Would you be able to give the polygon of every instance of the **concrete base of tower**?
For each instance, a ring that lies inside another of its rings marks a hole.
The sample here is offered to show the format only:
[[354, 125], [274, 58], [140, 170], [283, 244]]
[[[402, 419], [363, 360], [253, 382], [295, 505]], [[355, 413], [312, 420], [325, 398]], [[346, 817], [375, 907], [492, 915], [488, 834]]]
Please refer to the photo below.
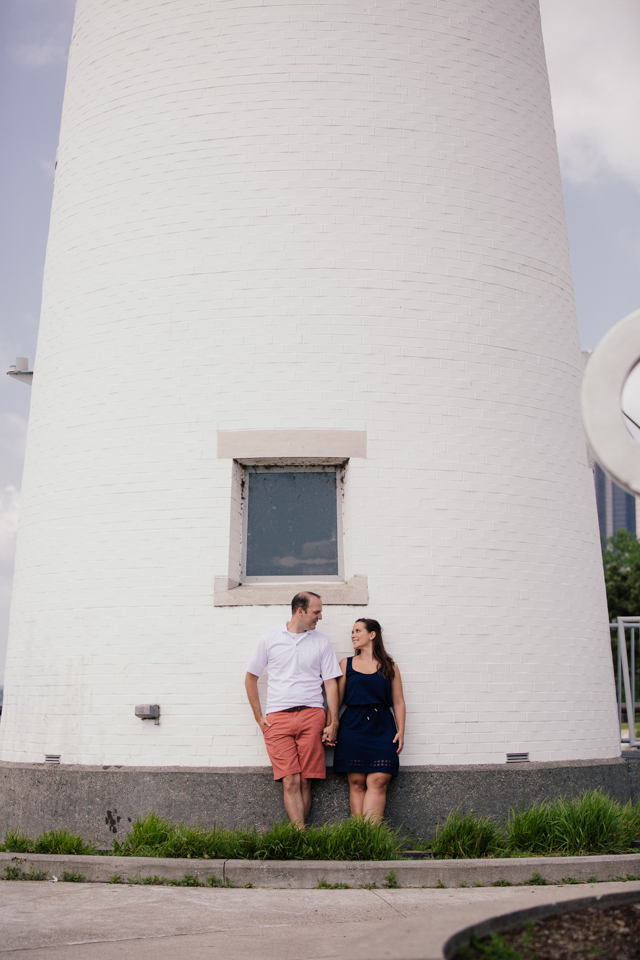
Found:
[[[128, 832], [132, 821], [152, 811], [173, 820], [210, 825], [215, 822], [228, 827], [256, 825], [261, 830], [284, 818], [281, 786], [273, 781], [270, 767], [222, 768], [57, 765], [1, 762], [0, 767], [0, 822], [34, 837], [44, 830], [63, 827], [93, 840], [103, 849]], [[560, 796], [571, 796], [587, 789], [600, 788], [620, 802], [637, 801], [640, 794], [640, 760], [626, 758], [604, 760], [486, 765], [404, 767], [389, 787], [387, 813], [392, 826], [402, 826], [423, 837], [429, 836], [455, 807], [494, 817], [504, 817], [510, 807]], [[328, 768], [327, 780], [314, 783], [311, 819], [316, 823], [343, 818], [349, 815], [347, 780]]]

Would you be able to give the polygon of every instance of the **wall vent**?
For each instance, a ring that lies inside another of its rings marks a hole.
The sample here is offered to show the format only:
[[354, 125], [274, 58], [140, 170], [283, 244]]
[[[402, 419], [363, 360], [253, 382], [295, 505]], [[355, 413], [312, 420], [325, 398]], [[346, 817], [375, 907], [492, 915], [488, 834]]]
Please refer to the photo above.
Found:
[[51, 764], [59, 764], [61, 759], [61, 755], [57, 754], [45, 754], [45, 762]]
[[529, 752], [519, 752], [517, 753], [506, 753], [506, 763], [516, 763], [529, 762]]

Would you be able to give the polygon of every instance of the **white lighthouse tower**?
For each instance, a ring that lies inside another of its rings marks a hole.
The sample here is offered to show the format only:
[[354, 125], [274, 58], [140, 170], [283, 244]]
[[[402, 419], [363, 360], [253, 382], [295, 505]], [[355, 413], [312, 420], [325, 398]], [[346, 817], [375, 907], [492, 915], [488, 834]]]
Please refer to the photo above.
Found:
[[[580, 359], [560, 180], [537, 0], [374, 0], [364, 3], [311, 0], [78, 0], [63, 113], [25, 467], [0, 754], [5, 772], [57, 758], [77, 779], [97, 767], [197, 770], [240, 778], [266, 771], [268, 758], [242, 690], [247, 658], [259, 633], [284, 620], [291, 596], [305, 583], [324, 596], [324, 627], [339, 654], [349, 651], [350, 624], [361, 613], [379, 619], [405, 679], [408, 708], [406, 774], [415, 784], [437, 766], [500, 771], [514, 754], [545, 771], [557, 765], [619, 777], [620, 753], [593, 482], [579, 412]], [[135, 706], [160, 704], [160, 724], [139, 719]]]

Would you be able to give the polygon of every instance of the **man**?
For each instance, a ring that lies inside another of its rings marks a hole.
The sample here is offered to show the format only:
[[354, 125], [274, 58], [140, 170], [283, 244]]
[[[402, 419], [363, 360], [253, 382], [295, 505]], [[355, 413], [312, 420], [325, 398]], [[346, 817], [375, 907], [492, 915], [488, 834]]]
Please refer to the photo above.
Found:
[[[264, 735], [265, 743], [273, 768], [274, 780], [282, 780], [284, 805], [290, 821], [302, 830], [311, 805], [310, 780], [326, 778], [324, 744], [335, 745], [338, 725], [338, 695], [337, 678], [343, 675], [328, 637], [315, 629], [322, 616], [322, 602], [319, 594], [304, 592], [293, 597], [291, 620], [283, 626], [262, 636], [251, 657], [245, 682], [248, 698], [256, 720]], [[267, 707], [263, 716], [258, 690], [258, 680], [266, 667], [268, 671]], [[325, 688], [327, 703], [327, 716], [323, 705], [322, 682]]]

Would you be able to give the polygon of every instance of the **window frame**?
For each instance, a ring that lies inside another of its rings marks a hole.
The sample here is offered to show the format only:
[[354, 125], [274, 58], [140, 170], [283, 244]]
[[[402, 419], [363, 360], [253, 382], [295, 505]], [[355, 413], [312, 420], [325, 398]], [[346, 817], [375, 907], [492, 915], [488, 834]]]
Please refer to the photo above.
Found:
[[[294, 462], [288, 463], [279, 460], [277, 464], [262, 463], [242, 464], [243, 474], [241, 488], [242, 537], [240, 565], [240, 584], [255, 585], [263, 584], [304, 583], [314, 582], [321, 583], [344, 583], [343, 511], [344, 505], [344, 463], [302, 464]], [[249, 473], [302, 473], [300, 472], [323, 473], [334, 473], [336, 478], [336, 512], [337, 524], [336, 528], [338, 573], [329, 575], [284, 573], [280, 576], [246, 576], [246, 569], [248, 538], [249, 488]]]

